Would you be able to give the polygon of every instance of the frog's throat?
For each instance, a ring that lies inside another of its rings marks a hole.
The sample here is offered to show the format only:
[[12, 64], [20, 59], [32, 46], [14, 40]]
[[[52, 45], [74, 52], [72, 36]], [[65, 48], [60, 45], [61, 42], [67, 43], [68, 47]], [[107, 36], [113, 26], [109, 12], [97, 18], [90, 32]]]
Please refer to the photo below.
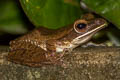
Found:
[[106, 24], [104, 24], [92, 30], [87, 32], [88, 33], [83, 34], [80, 36], [75, 39], [79, 39], [90, 34], [92, 34], [92, 33], [97, 31], [100, 30], [106, 26], [108, 25]]

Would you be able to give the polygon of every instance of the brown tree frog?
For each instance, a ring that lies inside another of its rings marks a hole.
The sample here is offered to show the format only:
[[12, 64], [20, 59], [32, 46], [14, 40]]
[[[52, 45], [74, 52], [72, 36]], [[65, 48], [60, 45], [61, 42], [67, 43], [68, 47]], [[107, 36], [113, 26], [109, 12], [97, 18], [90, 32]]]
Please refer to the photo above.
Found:
[[22, 64], [35, 67], [38, 67], [44, 64], [54, 64], [58, 62], [67, 52], [71, 51], [78, 46], [90, 40], [93, 35], [97, 32], [103, 28], [107, 25], [107, 23], [104, 19], [100, 18], [95, 18], [91, 15], [89, 18], [89, 14], [84, 15], [81, 19], [77, 20], [72, 24], [71, 24], [66, 27], [60, 28], [62, 29], [53, 30], [40, 27], [41, 28], [36, 29], [29, 33], [10, 42], [10, 48], [11, 50], [8, 55], [8, 60], [13, 62], [16, 63]]

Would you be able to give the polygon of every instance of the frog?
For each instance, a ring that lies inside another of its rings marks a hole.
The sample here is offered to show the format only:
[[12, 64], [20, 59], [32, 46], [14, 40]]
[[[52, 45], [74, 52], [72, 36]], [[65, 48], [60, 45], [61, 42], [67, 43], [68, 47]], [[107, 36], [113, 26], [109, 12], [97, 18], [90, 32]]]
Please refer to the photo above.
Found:
[[12, 62], [15, 63], [25, 65], [32, 67], [39, 67], [43, 65], [49, 65], [53, 64], [53, 65], [58, 63], [62, 61], [62, 59], [65, 55], [69, 53], [69, 55], [71, 51], [77, 47], [80, 46], [85, 43], [89, 41], [92, 37], [93, 36], [99, 31], [107, 26], [107, 22], [105, 19], [101, 18], [96, 18], [91, 14], [86, 14], [81, 17], [81, 18], [74, 21], [75, 22], [65, 27], [63, 27], [59, 29], [53, 30], [55, 29], [49, 29], [42, 27], [40, 27], [14, 40], [10, 41], [10, 51], [8, 54], [7, 59]]

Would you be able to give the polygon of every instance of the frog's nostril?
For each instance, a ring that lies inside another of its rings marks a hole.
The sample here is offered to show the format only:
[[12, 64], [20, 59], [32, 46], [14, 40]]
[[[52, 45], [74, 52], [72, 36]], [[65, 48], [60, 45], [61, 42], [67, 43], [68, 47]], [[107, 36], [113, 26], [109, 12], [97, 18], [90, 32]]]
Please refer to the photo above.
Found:
[[101, 23], [101, 20], [97, 20], [94, 22], [98, 25], [102, 24]]
[[105, 23], [105, 20], [100, 18], [98, 19], [96, 19], [95, 22], [97, 25], [100, 25]]

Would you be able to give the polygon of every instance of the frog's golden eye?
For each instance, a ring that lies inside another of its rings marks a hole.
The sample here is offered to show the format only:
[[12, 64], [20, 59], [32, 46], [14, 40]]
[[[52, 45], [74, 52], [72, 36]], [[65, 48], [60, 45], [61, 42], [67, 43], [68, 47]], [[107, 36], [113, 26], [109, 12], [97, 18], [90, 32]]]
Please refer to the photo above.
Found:
[[76, 25], [77, 28], [81, 30], [82, 29], [86, 28], [87, 24], [83, 23], [80, 23]]
[[87, 21], [83, 20], [79, 20], [74, 23], [74, 28], [77, 33], [82, 33], [86, 31], [87, 27]]

